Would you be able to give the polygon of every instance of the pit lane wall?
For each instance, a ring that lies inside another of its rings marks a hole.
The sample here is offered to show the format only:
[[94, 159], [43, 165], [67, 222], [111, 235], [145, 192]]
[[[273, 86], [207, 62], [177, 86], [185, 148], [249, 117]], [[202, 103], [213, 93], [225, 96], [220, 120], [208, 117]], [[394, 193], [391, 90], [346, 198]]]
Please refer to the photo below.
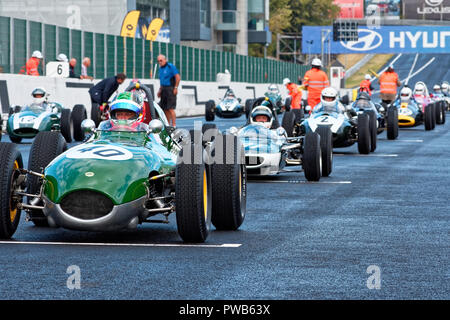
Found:
[[[0, 73], [0, 96], [1, 110], [3, 114], [7, 114], [9, 109], [10, 105], [24, 105], [29, 104], [32, 100], [31, 93], [34, 88], [43, 86], [50, 95], [48, 100], [58, 102], [67, 108], [72, 108], [76, 104], [82, 104], [86, 107], [89, 116], [91, 107], [91, 99], [87, 90], [101, 80], [96, 80], [92, 81], [88, 80], [70, 79], [64, 78], [40, 77]], [[247, 99], [263, 96], [269, 84], [255, 84], [232, 82], [205, 82], [181, 81], [178, 94], [176, 111], [177, 117], [196, 116], [204, 115], [205, 105], [206, 101], [213, 99], [216, 103], [224, 96], [227, 89], [230, 88], [235, 92], [236, 96], [242, 99], [242, 104]], [[144, 79], [140, 82], [150, 87], [151, 90], [155, 95], [159, 89], [159, 80], [154, 80]], [[119, 88], [119, 92], [124, 91], [131, 81], [128, 78]], [[286, 92], [282, 85], [278, 86], [285, 97]], [[158, 102], [158, 98], [154, 99]]]

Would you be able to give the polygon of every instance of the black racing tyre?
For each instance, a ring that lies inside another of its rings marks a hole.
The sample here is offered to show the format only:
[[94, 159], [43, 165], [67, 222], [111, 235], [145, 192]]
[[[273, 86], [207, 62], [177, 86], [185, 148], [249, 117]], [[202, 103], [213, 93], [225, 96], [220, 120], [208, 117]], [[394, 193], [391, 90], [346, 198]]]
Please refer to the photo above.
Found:
[[[30, 151], [28, 163], [28, 170], [40, 173], [42, 173], [44, 168], [54, 159], [63, 152], [67, 150], [67, 145], [63, 136], [58, 132], [40, 132], [34, 140]], [[30, 210], [30, 218], [36, 226], [41, 226], [43, 227], [48, 226], [48, 222], [42, 210]], [[30, 175], [27, 178], [27, 193], [32, 194], [39, 194], [41, 185], [40, 178]], [[28, 198], [28, 204], [31, 204], [32, 198]], [[42, 201], [39, 201], [37, 205], [43, 205]]]
[[101, 114], [100, 105], [97, 103], [92, 103], [91, 112], [91, 120], [93, 120], [97, 128], [101, 121]]
[[369, 127], [370, 133], [371, 145], [370, 152], [374, 152], [376, 150], [377, 144], [377, 119], [376, 115], [374, 111], [371, 110], [366, 112], [369, 116]]
[[436, 125], [436, 105], [434, 102], [432, 105], [431, 103], [432, 109], [432, 124], [433, 122], [432, 126], [433, 130], [435, 129]]
[[247, 99], [245, 102], [245, 114], [247, 119], [248, 119], [250, 114], [252, 110], [253, 103], [253, 99]]
[[387, 110], [386, 114], [387, 118], [386, 128], [387, 126], [387, 138], [390, 140], [394, 140], [397, 138], [398, 134], [398, 109], [394, 106], [387, 107], [385, 106], [383, 107]]
[[441, 103], [442, 117], [441, 119], [442, 123], [440, 124], [445, 124], [446, 120], [446, 103], [447, 102], [443, 101]]
[[428, 131], [433, 130], [433, 110], [431, 106], [431, 104], [425, 106], [424, 115], [424, 122], [425, 130]]
[[183, 241], [191, 243], [200, 243], [205, 241], [210, 231], [212, 207], [212, 190], [210, 174], [208, 167], [203, 161], [193, 162], [196, 149], [202, 146], [195, 147], [193, 143], [182, 149], [179, 155], [182, 158], [185, 151], [191, 154], [191, 163], [186, 163], [185, 159], [178, 159], [175, 172], [176, 187], [175, 185], [176, 217], [178, 232]]
[[22, 141], [22, 138], [21, 137], [13, 136], [10, 135], [9, 137], [11, 141], [12, 142], [18, 144]]
[[205, 107], [205, 120], [208, 121], [214, 121], [215, 117], [215, 104], [213, 100], [210, 100], [206, 102]]
[[212, 196], [212, 224], [219, 230], [237, 230], [244, 221], [246, 212], [246, 203], [247, 187], [246, 180], [245, 153], [244, 148], [238, 137], [230, 134], [221, 136], [221, 141], [216, 141], [215, 157], [214, 162], [211, 166]]
[[0, 111], [0, 142], [2, 138], [2, 123], [3, 125], [2, 115]]
[[295, 120], [298, 124], [299, 123], [304, 119], [304, 110], [303, 108], [301, 109], [291, 109], [291, 110], [295, 115]]
[[73, 129], [73, 136], [75, 141], [83, 141], [85, 138], [85, 132], [81, 129], [81, 124], [83, 120], [87, 119], [87, 113], [85, 108], [83, 104], [78, 104], [74, 106], [74, 107], [71, 114], [71, 121]]
[[308, 181], [319, 181], [322, 174], [322, 162], [321, 158], [320, 137], [317, 132], [310, 132], [305, 135], [303, 158], [302, 159], [302, 164], [304, 171], [305, 176]]
[[318, 126], [316, 131], [320, 136], [321, 157], [322, 159], [322, 177], [328, 177], [332, 171], [333, 155], [333, 147], [332, 134], [331, 129], [327, 126]]
[[61, 115], [60, 126], [61, 133], [65, 139], [67, 143], [71, 143], [72, 142], [73, 128], [71, 118], [71, 110], [69, 109], [62, 109]]
[[285, 101], [285, 109], [286, 111], [290, 111], [291, 109], [291, 105], [292, 97], [290, 96], [288, 96]]
[[17, 186], [17, 179], [20, 173], [15, 169], [23, 168], [23, 164], [21, 155], [16, 146], [10, 143], [0, 143], [0, 239], [10, 239], [17, 229], [20, 220], [21, 210], [17, 208], [17, 202], [21, 203], [21, 199], [13, 199], [13, 192]]
[[282, 126], [284, 128], [286, 132], [288, 137], [292, 137], [294, 132], [295, 122], [295, 115], [293, 111], [286, 111], [283, 116], [282, 123], [281, 127]]
[[369, 154], [371, 149], [371, 141], [370, 126], [370, 122], [369, 115], [364, 113], [362, 114], [358, 114], [357, 133], [358, 131], [358, 150], [360, 154]]
[[445, 121], [444, 116], [445, 118], [445, 113], [443, 104], [445, 103], [443, 101], [439, 101], [435, 103], [436, 122], [437, 125], [442, 125]]

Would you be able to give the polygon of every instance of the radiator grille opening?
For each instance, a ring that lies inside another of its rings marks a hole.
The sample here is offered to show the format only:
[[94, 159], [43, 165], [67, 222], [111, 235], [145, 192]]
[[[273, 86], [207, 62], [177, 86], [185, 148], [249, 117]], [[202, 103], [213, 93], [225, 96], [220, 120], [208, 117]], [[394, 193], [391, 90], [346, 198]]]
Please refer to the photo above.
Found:
[[246, 165], [248, 166], [252, 166], [261, 165], [263, 163], [263, 159], [262, 157], [254, 156], [246, 156]]
[[62, 200], [60, 205], [63, 211], [72, 216], [81, 219], [86, 220], [90, 220], [100, 218], [109, 214], [113, 209], [114, 204], [109, 198], [102, 194], [94, 191], [84, 190], [73, 192], [65, 196]]

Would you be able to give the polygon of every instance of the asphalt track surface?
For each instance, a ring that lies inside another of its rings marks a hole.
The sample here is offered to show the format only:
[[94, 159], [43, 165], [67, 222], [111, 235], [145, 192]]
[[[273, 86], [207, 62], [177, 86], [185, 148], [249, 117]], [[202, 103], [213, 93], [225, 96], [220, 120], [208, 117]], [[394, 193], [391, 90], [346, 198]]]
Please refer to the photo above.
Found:
[[[401, 130], [397, 141], [388, 141], [384, 132], [380, 135], [376, 152], [368, 156], [359, 156], [356, 146], [336, 150], [332, 175], [316, 183], [307, 183], [302, 172], [282, 173], [275, 177], [250, 181], [248, 185], [247, 217], [238, 232], [212, 232], [204, 245], [185, 246], [177, 235], [175, 216], [171, 216], [169, 225], [144, 224], [135, 231], [113, 233], [97, 233], [33, 227], [33, 223], [22, 220], [11, 242], [0, 242], [0, 299], [450, 299], [449, 221], [450, 173], [450, 121], [426, 133], [423, 126]], [[69, 276], [66, 272], [70, 265], [79, 266], [81, 273], [81, 289], [69, 290], [66, 284]], [[376, 266], [380, 269], [381, 289], [368, 289], [368, 266]], [[216, 121], [220, 129], [244, 124], [243, 118]], [[195, 119], [178, 119], [178, 127], [191, 128]], [[26, 164], [30, 147], [29, 143], [19, 145]]]

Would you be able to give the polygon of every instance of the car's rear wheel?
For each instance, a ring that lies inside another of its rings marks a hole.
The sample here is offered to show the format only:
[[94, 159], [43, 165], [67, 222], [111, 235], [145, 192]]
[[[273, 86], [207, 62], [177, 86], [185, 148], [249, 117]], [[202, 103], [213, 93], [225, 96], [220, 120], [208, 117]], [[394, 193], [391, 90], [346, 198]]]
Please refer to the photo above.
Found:
[[286, 97], [285, 104], [285, 109], [286, 111], [290, 111], [291, 109], [291, 104], [292, 98], [293, 97], [290, 96]]
[[205, 107], [205, 120], [208, 121], [214, 121], [215, 117], [215, 104], [213, 100], [210, 100], [206, 102]]
[[97, 128], [100, 123], [101, 121], [101, 114], [102, 114], [100, 109], [100, 105], [97, 103], [92, 103], [91, 112], [91, 120], [93, 120]]
[[368, 115], [368, 114], [363, 113], [365, 114], [358, 114], [357, 132], [358, 134], [358, 150], [360, 154], [369, 154], [371, 149], [371, 140], [369, 116]]
[[14, 144], [6, 143], [0, 143], [0, 239], [10, 239], [16, 231], [20, 220], [21, 210], [17, 208], [17, 204], [21, 201], [21, 197], [15, 197], [14, 192], [18, 186], [18, 180], [19, 173], [16, 169], [23, 168], [23, 164], [21, 155]]
[[245, 102], [245, 114], [247, 119], [248, 119], [251, 112], [253, 103], [253, 99], [247, 99]]
[[293, 135], [295, 124], [295, 115], [293, 111], [286, 111], [283, 116], [282, 122], [282, 126], [285, 130], [287, 134], [288, 137], [292, 137]]
[[443, 101], [440, 101], [435, 104], [436, 122], [436, 124], [440, 125], [444, 124], [445, 120], [445, 116], [444, 103]]
[[305, 137], [304, 149], [302, 161], [305, 176], [308, 181], [319, 181], [322, 174], [322, 164], [320, 142], [320, 135], [316, 132], [308, 132]]
[[304, 119], [304, 109], [291, 109], [291, 110], [295, 115], [295, 120], [298, 124], [299, 123]]
[[71, 110], [69, 109], [62, 109], [61, 115], [60, 126], [61, 133], [65, 139], [67, 143], [72, 143], [73, 129], [71, 118]]
[[232, 135], [221, 135], [221, 141], [216, 140], [215, 161], [211, 166], [212, 196], [212, 224], [219, 230], [236, 230], [240, 227], [244, 220], [246, 212], [246, 196], [247, 192], [245, 158], [245, 152], [243, 146], [238, 138]]
[[377, 119], [376, 115], [374, 111], [368, 111], [367, 113], [369, 116], [369, 125], [370, 135], [371, 145], [370, 152], [374, 152], [376, 150], [377, 144]]
[[388, 107], [384, 107], [388, 109], [386, 113], [387, 117], [387, 138], [390, 140], [394, 140], [397, 138], [398, 134], [398, 110], [395, 106], [392, 106]]
[[[59, 132], [40, 132], [34, 140], [30, 151], [28, 163], [28, 170], [40, 173], [42, 173], [47, 165], [60, 154], [67, 150], [67, 145], [65, 140]], [[29, 175], [27, 179], [27, 193], [35, 195], [39, 194], [41, 186], [41, 182], [39, 178], [35, 176]], [[30, 218], [36, 226], [48, 226], [48, 222], [42, 210], [34, 209], [30, 211]], [[34, 198], [29, 197], [27, 203], [33, 205], [42, 206], [43, 204], [42, 200], [37, 201], [33, 201]]]
[[425, 130], [428, 131], [433, 130], [433, 110], [431, 106], [431, 104], [430, 104], [426, 106], [424, 112], [424, 122]]
[[333, 155], [332, 138], [332, 134], [331, 129], [327, 126], [319, 126], [316, 131], [320, 136], [321, 157], [322, 159], [322, 177], [328, 177], [332, 171]]
[[78, 104], [76, 105], [75, 105], [72, 111], [71, 117], [71, 121], [73, 126], [73, 136], [75, 141], [83, 141], [85, 137], [85, 134], [81, 127], [81, 124], [83, 120], [87, 119], [87, 114], [84, 105]]
[[[184, 147], [180, 153], [177, 163], [175, 176], [176, 176], [175, 198], [176, 204], [176, 217], [178, 232], [183, 241], [193, 243], [200, 243], [205, 241], [210, 231], [212, 207], [211, 184], [210, 173], [203, 160], [194, 162], [194, 158], [203, 158], [194, 156], [196, 149], [203, 150], [201, 146], [190, 145]], [[183, 157], [189, 157], [188, 153], [190, 153], [190, 161], [186, 161]]]

